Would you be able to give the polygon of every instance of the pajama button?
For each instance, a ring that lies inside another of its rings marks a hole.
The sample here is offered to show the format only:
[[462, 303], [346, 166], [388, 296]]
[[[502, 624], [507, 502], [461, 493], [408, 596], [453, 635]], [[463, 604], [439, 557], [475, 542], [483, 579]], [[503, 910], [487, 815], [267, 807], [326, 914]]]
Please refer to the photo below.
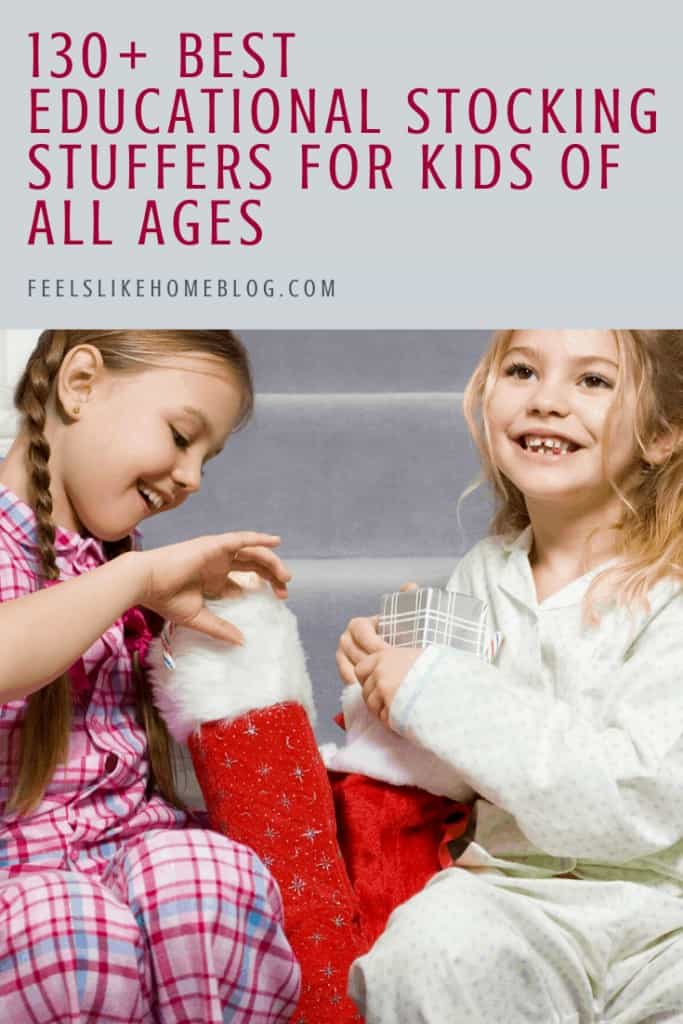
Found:
[[105, 759], [105, 770], [109, 773], [114, 771], [118, 764], [118, 756], [110, 752]]

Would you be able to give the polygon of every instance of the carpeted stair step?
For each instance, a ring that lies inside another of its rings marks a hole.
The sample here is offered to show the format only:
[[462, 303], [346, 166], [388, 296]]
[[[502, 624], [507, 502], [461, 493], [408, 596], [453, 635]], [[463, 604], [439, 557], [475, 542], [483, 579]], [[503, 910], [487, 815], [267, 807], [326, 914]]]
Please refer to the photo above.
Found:
[[144, 533], [151, 545], [196, 534], [198, 522], [206, 533], [246, 527], [280, 533], [287, 557], [383, 557], [456, 554], [481, 536], [489, 511], [481, 489], [462, 502], [463, 533], [457, 522], [458, 498], [478, 473], [475, 453], [455, 393], [385, 393], [259, 395], [254, 421], [230, 440], [228, 456], [208, 467], [201, 492], [176, 511], [145, 523]]

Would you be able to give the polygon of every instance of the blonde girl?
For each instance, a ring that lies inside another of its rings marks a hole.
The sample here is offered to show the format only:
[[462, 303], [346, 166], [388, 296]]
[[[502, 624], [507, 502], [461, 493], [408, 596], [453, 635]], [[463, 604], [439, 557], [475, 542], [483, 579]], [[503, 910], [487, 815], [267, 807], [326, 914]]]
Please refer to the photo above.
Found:
[[234, 567], [256, 570], [283, 597], [290, 574], [273, 550], [279, 538], [251, 531], [208, 536], [146, 552], [134, 549], [135, 528], [146, 518], [177, 507], [200, 487], [202, 469], [252, 411], [253, 393], [248, 356], [230, 331], [111, 331], [44, 331], [15, 392], [22, 427], [0, 470], [0, 819], [0, 997], [4, 1018], [13, 1022], [97, 1022], [285, 1021], [297, 1001], [299, 971], [283, 933], [280, 897], [272, 878], [250, 850], [200, 827], [176, 797], [167, 731], [151, 701], [141, 666], [152, 629], [165, 619], [229, 642], [241, 642], [239, 630], [210, 614], [203, 601], [232, 589], [227, 574]]
[[683, 413], [683, 331], [517, 330], [498, 333], [467, 387], [463, 406], [497, 503], [490, 537], [476, 545], [458, 564], [449, 585], [489, 602], [491, 627], [505, 636], [494, 665], [453, 649], [391, 650], [377, 638], [372, 620], [354, 619], [342, 637], [337, 659], [345, 683], [361, 682], [367, 706], [396, 731], [437, 754], [472, 789], [474, 808], [471, 841], [452, 850], [454, 863], [394, 913], [382, 938], [351, 970], [350, 990], [368, 1023], [436, 1021], [523, 1024], [650, 1024], [683, 1020]]

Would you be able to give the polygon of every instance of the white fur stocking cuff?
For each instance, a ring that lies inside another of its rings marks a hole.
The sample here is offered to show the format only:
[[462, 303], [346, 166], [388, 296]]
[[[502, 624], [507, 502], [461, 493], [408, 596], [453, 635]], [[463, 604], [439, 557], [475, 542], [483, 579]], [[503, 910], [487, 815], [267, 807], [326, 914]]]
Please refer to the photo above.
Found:
[[210, 611], [238, 627], [244, 636], [244, 646], [238, 646], [215, 640], [190, 628], [177, 628], [172, 637], [172, 653], [176, 668], [172, 669], [164, 662], [161, 640], [157, 638], [150, 647], [148, 662], [155, 701], [173, 737], [182, 743], [205, 722], [220, 720], [231, 721], [249, 711], [288, 701], [296, 701], [303, 705], [314, 724], [315, 714], [311, 682], [307, 670], [295, 615], [266, 589], [247, 591], [243, 597], [205, 602]]
[[440, 760], [436, 755], [385, 727], [379, 719], [368, 710], [363, 699], [361, 687], [356, 684], [344, 687], [342, 702], [346, 728], [346, 744], [339, 749], [331, 745], [321, 748], [327, 769], [332, 771], [358, 773], [398, 786], [416, 786], [436, 795], [442, 795], [458, 801], [470, 801], [475, 793], [454, 771], [453, 767]]

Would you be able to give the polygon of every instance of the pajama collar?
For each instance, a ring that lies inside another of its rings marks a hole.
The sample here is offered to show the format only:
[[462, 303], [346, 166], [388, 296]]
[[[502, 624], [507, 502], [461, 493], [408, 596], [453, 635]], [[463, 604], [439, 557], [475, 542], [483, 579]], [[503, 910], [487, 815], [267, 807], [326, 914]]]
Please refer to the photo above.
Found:
[[614, 558], [607, 560], [566, 585], [538, 604], [529, 558], [533, 537], [532, 526], [528, 525], [516, 538], [502, 540], [502, 548], [508, 555], [497, 587], [536, 616], [541, 609], [547, 609], [573, 606], [581, 602], [594, 578], [609, 566], [617, 562]]
[[[38, 557], [39, 546], [37, 542], [37, 520], [33, 509], [5, 486], [0, 483], [0, 522], [2, 529], [34, 559]], [[57, 555], [62, 557], [71, 563], [88, 562], [102, 565], [106, 560], [102, 543], [91, 536], [84, 536], [56, 525], [55, 532], [55, 550]]]

